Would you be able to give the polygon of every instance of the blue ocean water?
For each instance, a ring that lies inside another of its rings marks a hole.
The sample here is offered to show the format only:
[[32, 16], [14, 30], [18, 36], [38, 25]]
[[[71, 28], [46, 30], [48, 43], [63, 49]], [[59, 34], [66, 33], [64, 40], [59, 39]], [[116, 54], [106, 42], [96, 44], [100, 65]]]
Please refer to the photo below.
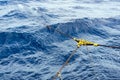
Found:
[[[98, 43], [108, 45], [116, 46], [120, 46], [120, 10], [119, 6], [120, 4], [120, 0], [80, 0], [82, 1], [76, 0], [60, 0], [62, 1], [54, 0], [25, 0], [27, 1], [21, 0], [1, 0], [0, 3], [0, 80], [52, 80], [52, 78], [58, 70], [66, 60], [70, 54], [76, 47], [76, 43], [67, 37], [58, 33], [56, 30], [59, 30], [65, 33], [77, 38], [81, 38]], [[91, 47], [82, 46], [71, 59], [69, 64], [63, 69], [62, 74], [62, 79], [65, 80], [120, 80], [120, 49], [114, 49], [102, 47], [95, 47], [89, 46]], [[54, 30], [49, 29], [45, 26], [50, 25]]]

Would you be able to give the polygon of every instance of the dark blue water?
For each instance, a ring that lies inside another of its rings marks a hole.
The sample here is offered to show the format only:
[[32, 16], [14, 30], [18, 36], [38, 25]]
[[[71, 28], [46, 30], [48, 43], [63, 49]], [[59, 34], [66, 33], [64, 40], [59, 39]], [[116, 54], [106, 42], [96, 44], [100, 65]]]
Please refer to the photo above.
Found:
[[[2, 12], [0, 18], [0, 80], [51, 80], [52, 78], [61, 66], [66, 60], [72, 51], [73, 50], [74, 50], [76, 46], [76, 42], [73, 41], [69, 38], [63, 35], [59, 34], [56, 30], [59, 30], [65, 33], [77, 38], [81, 38], [92, 41], [98, 43], [107, 45], [120, 46], [120, 18], [118, 17], [102, 18], [89, 18], [71, 19], [70, 21], [66, 22], [51, 23], [49, 20], [52, 19], [50, 18], [55, 19], [59, 17], [53, 14], [52, 15], [48, 14], [49, 15], [38, 13], [42, 15], [34, 15], [30, 13], [23, 10], [22, 11], [18, 9], [12, 10], [13, 8], [12, 6], [15, 5], [19, 3], [28, 6], [29, 1], [20, 1], [14, 0], [16, 1], [5, 0], [7, 1], [0, 1], [0, 11], [5, 11], [3, 10], [6, 6], [11, 6], [11, 8], [9, 7], [9, 11]], [[114, 49], [102, 47], [88, 47], [82, 46], [71, 59], [69, 64], [64, 68], [62, 72], [62, 76], [63, 80], [120, 80], [120, 50], [118, 49]], [[39, 8], [38, 12], [47, 12], [47, 9], [41, 8], [39, 5], [38, 9]], [[51, 28], [55, 28], [54, 29], [48, 29], [45, 25], [50, 23]], [[44, 3], [45, 1], [40, 0], [36, 0], [32, 2], [39, 2]], [[94, 1], [97, 3], [102, 2], [98, 1]], [[21, 6], [20, 4], [19, 7]]]

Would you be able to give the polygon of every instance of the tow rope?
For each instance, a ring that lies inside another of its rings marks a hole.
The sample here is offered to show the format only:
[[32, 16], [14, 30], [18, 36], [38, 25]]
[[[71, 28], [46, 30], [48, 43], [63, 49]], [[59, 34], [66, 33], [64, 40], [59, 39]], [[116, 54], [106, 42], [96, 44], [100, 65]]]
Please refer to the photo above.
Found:
[[[61, 34], [67, 37], [68, 37], [73, 40], [77, 42], [77, 46], [79, 47], [80, 46], [100, 46], [104, 47], [113, 48], [120, 49], [120, 46], [112, 46], [104, 45], [92, 42], [82, 39], [78, 39], [74, 38], [70, 35], [63, 32], [59, 30], [54, 30]], [[55, 29], [50, 26], [47, 26], [48, 29], [53, 29], [53, 30]]]
[[[52, 80], [55, 80], [57, 77], [61, 79], [59, 80], [62, 80], [61, 75], [61, 73], [63, 69], [69, 62], [72, 57], [80, 47], [81, 46], [96, 46], [94, 47], [100, 46], [104, 47], [113, 48], [120, 49], [120, 46], [113, 46], [103, 45], [96, 43], [92, 42], [82, 39], [78, 39], [74, 38], [70, 35], [63, 32], [59, 30], [54, 30], [61, 34], [67, 37], [68, 37], [76, 42], [77, 42], [77, 48], [71, 52], [70, 56], [69, 56], [65, 62], [57, 72], [53, 78]], [[55, 29], [50, 26], [45, 26], [49, 29], [53, 29], [53, 30]]]
[[80, 47], [78, 47], [74, 50], [73, 50], [68, 58], [62, 66], [58, 71], [54, 77], [53, 76], [53, 80], [55, 80], [58, 76], [61, 80], [61, 72], [63, 68], [67, 65], [72, 57], [78, 49]]

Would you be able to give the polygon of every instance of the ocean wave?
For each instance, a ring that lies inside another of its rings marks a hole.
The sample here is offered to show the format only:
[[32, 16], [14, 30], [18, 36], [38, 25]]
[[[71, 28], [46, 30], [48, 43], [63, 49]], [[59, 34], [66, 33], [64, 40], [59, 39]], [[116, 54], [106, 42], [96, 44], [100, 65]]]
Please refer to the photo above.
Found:
[[[44, 27], [38, 26], [33, 32], [28, 31], [30, 30], [33, 26], [26, 25], [18, 26], [17, 26], [13, 28], [7, 28], [7, 31], [0, 32], [0, 71], [1, 69], [0, 75], [0, 79], [3, 80], [34, 80], [50, 80], [57, 70], [68, 57], [76, 44], [75, 44], [67, 37], [58, 33], [57, 30], [59, 30], [65, 33], [75, 37], [82, 38], [86, 38], [98, 42], [102, 41], [100, 42], [103, 44], [107, 43], [108, 44], [119, 44], [119, 30], [118, 28], [120, 24], [120, 19], [110, 18], [105, 18], [107, 19], [101, 18], [92, 19], [86, 18], [82, 18], [84, 19], [76, 19], [65, 23], [61, 23], [48, 25], [54, 29], [50, 29], [45, 26]], [[62, 73], [63, 79], [68, 80], [77, 80], [81, 79], [84, 80], [88, 80], [93, 79], [91, 80], [101, 79], [99, 80], [105, 79], [103, 80], [111, 79], [120, 78], [119, 73], [120, 75], [119, 64], [119, 50], [110, 49], [106, 48], [98, 47], [96, 49], [92, 47], [88, 49], [92, 50], [88, 53], [86, 49], [81, 47], [81, 50], [78, 50], [78, 51], [71, 60]], [[11, 11], [8, 15], [3, 17], [14, 17], [21, 18], [21, 15], [24, 16], [23, 12], [22, 14], [16, 11]], [[110, 32], [111, 30], [115, 30], [111, 33]], [[27, 29], [26, 33], [23, 31]], [[112, 75], [114, 74], [112, 73], [118, 73], [116, 74]], [[91, 56], [90, 58], [89, 53]], [[27, 18], [26, 15], [25, 18]]]

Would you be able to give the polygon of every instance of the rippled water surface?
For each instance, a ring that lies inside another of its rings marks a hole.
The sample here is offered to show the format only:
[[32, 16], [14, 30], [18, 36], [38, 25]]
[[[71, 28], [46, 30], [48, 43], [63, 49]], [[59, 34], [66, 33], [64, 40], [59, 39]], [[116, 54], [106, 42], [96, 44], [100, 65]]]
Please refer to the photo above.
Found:
[[[120, 0], [24, 0], [0, 0], [0, 80], [52, 80], [52, 78], [61, 66], [66, 60], [70, 54], [76, 47], [76, 43], [67, 37], [58, 33], [56, 30], [59, 30], [65, 33], [77, 38], [81, 38], [98, 43], [107, 45], [120, 46]], [[114, 49], [102, 47], [82, 46], [71, 59], [69, 64], [63, 69], [62, 74], [62, 79], [65, 80], [120, 80], [120, 49]], [[54, 28], [54, 30], [51, 30], [46, 27], [47, 24]]]

